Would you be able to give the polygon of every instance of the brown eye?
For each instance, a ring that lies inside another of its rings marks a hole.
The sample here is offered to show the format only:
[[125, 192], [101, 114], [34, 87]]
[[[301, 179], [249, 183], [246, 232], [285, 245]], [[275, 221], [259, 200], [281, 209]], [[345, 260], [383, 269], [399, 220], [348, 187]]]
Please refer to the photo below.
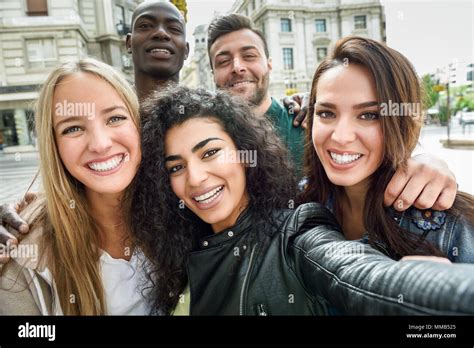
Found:
[[320, 111], [316, 112], [316, 115], [321, 118], [325, 119], [330, 118], [334, 118], [335, 116], [333, 112], [329, 111]]
[[208, 151], [203, 155], [203, 158], [208, 158], [214, 155], [220, 151], [220, 149], [212, 149]]
[[363, 120], [377, 120], [379, 117], [378, 113], [366, 113], [364, 114], [363, 114], [359, 117]]

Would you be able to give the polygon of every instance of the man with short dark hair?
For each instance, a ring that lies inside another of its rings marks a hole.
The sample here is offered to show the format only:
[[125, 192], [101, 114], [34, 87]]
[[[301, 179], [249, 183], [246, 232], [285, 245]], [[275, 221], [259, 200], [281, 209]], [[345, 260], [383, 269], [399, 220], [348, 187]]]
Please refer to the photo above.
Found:
[[266, 41], [262, 33], [254, 28], [249, 18], [238, 14], [230, 14], [214, 19], [208, 27], [208, 52], [216, 86], [221, 89], [227, 90], [233, 94], [242, 96], [252, 107], [256, 115], [260, 117], [266, 115], [274, 125], [281, 139], [286, 143], [298, 174], [302, 174], [302, 162], [304, 147], [304, 129], [294, 127], [286, 109], [276, 100], [269, 95], [269, 81], [272, 63]]

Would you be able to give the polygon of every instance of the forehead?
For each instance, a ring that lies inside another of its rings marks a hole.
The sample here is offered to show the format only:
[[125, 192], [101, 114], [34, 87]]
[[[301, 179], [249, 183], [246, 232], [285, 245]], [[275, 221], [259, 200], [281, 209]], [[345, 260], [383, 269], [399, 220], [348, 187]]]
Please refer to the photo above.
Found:
[[252, 31], [248, 29], [242, 29], [221, 36], [215, 41], [211, 47], [211, 55], [214, 55], [220, 52], [225, 51], [233, 52], [238, 51], [243, 47], [254, 46], [263, 54], [264, 52], [264, 44], [262, 39], [257, 34]]
[[349, 100], [368, 99], [363, 101], [377, 100], [377, 95], [375, 86], [375, 82], [369, 70], [365, 67], [358, 64], [351, 64], [347, 66], [340, 65], [329, 69], [321, 75], [317, 84], [317, 97], [320, 101], [323, 98], [329, 98], [337, 96], [344, 96], [344, 100]]
[[125, 105], [123, 101], [116, 90], [107, 82], [101, 78], [90, 73], [81, 72], [77, 72], [62, 79], [56, 86], [54, 90], [53, 98], [56, 102], [59, 101], [66, 100], [70, 102], [89, 102], [97, 106], [108, 104], [112, 101], [115, 104]]
[[171, 152], [179, 149], [177, 148], [190, 148], [200, 141], [213, 136], [217, 136], [224, 140], [229, 140], [230, 138], [216, 119], [211, 117], [194, 117], [178, 125], [173, 126], [166, 132], [165, 139], [165, 144], [166, 150]]
[[177, 8], [169, 3], [152, 2], [148, 3], [146, 2], [141, 4], [134, 12], [132, 18], [132, 25], [138, 19], [144, 17], [151, 19], [161, 19], [161, 18], [179, 21], [184, 25], [184, 19], [182, 15]]

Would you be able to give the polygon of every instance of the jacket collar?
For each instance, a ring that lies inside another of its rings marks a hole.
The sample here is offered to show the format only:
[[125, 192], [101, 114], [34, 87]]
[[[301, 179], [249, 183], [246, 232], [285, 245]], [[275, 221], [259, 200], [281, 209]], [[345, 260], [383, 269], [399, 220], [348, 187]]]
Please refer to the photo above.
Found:
[[250, 230], [253, 224], [252, 222], [251, 213], [247, 207], [240, 215], [234, 225], [220, 232], [209, 235], [200, 239], [199, 244], [199, 249], [207, 249], [221, 244], [234, 239]]

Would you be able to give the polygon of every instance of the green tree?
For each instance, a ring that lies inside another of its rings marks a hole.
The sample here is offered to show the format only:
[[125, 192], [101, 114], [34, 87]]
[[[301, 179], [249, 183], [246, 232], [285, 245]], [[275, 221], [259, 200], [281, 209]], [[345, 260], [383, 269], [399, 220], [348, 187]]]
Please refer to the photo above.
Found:
[[435, 105], [439, 98], [439, 92], [435, 91], [433, 87], [437, 84], [435, 82], [429, 74], [427, 74], [422, 77], [423, 88], [425, 95], [425, 108], [428, 109]]
[[187, 4], [186, 0], [171, 0], [172, 3], [180, 10], [183, 15], [185, 19], [186, 24], [187, 22]]

